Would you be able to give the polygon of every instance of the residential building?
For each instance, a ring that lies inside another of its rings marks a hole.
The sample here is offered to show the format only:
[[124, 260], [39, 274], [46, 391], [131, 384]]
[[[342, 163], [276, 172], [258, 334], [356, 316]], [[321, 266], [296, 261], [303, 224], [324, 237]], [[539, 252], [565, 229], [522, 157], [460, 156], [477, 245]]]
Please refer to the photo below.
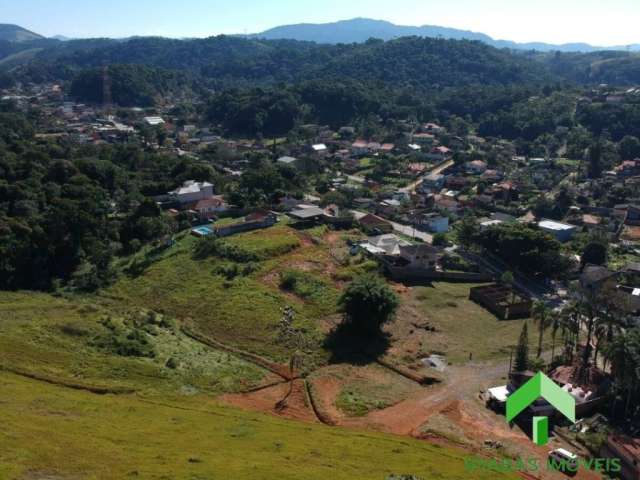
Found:
[[196, 203], [193, 209], [198, 213], [201, 219], [210, 219], [215, 217], [219, 213], [226, 211], [228, 207], [222, 196], [213, 196], [213, 197], [200, 200]]
[[564, 243], [570, 240], [576, 232], [577, 228], [576, 226], [563, 223], [552, 220], [544, 219], [537, 223], [539, 228], [545, 231], [550, 234], [559, 241]]
[[410, 268], [417, 268], [435, 270], [438, 262], [439, 254], [439, 250], [431, 245], [425, 244], [418, 244], [414, 245], [401, 245], [399, 248], [399, 256], [408, 262], [406, 266]]
[[182, 186], [170, 192], [169, 191], [169, 196], [181, 204], [192, 203], [213, 197], [213, 184], [206, 182], [199, 182], [192, 180], [184, 182]]
[[468, 162], [464, 165], [465, 167], [465, 171], [470, 174], [475, 175], [480, 175], [484, 173], [487, 169], [487, 163], [481, 160], [473, 160], [475, 161]]

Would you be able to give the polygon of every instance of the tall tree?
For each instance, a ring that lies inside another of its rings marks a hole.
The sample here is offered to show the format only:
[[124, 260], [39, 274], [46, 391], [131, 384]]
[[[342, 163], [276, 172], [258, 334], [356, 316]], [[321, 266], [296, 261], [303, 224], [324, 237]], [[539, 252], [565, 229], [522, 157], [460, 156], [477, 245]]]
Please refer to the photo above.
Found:
[[399, 304], [399, 300], [397, 296], [380, 276], [372, 274], [366, 274], [358, 277], [347, 287], [339, 301], [344, 313], [344, 320], [358, 331], [370, 335], [378, 334], [383, 325], [393, 319], [396, 310]]
[[550, 310], [547, 306], [543, 301], [538, 300], [534, 302], [532, 309], [532, 316], [534, 320], [538, 325], [538, 331], [539, 335], [538, 342], [537, 353], [536, 358], [540, 358], [542, 354], [542, 346], [544, 334], [547, 329], [550, 325]]
[[525, 322], [521, 331], [518, 342], [516, 352], [515, 360], [514, 364], [514, 368], [516, 372], [526, 371], [529, 366], [529, 350], [528, 327], [527, 322]]

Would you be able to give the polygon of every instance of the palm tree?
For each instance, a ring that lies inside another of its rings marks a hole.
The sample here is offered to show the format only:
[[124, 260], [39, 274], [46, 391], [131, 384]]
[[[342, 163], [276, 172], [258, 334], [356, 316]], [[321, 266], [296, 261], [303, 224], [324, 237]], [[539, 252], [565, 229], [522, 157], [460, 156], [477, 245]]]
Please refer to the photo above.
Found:
[[556, 310], [551, 310], [551, 322], [552, 344], [551, 359], [551, 363], [553, 363], [555, 357], [555, 353], [556, 341], [557, 334], [561, 326], [562, 319], [561, 312]]
[[615, 379], [618, 391], [626, 398], [625, 403], [625, 415], [628, 414], [633, 406], [633, 402], [639, 404], [640, 392], [640, 328], [634, 328], [615, 336], [605, 349], [605, 356], [610, 360], [612, 367], [612, 372]]
[[549, 326], [550, 311], [546, 304], [542, 301], [539, 300], [534, 302], [532, 309], [532, 316], [535, 322], [537, 322], [539, 327], [539, 336], [538, 343], [537, 358], [540, 358], [542, 354], [542, 345], [544, 333]]

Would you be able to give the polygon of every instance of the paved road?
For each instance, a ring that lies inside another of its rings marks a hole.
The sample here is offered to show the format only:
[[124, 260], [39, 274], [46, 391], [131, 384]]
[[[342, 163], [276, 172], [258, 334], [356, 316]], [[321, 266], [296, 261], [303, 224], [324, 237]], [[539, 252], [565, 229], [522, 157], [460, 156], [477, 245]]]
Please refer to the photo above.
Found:
[[429, 170], [413, 182], [405, 187], [400, 189], [402, 191], [411, 193], [414, 192], [417, 187], [423, 180], [425, 176], [432, 174], [439, 174], [446, 169], [450, 167], [454, 164], [454, 160], [450, 160]]
[[[432, 243], [433, 239], [433, 236], [427, 233], [417, 230], [411, 226], [402, 224], [384, 219], [392, 225], [393, 229], [397, 232], [415, 239], [419, 239], [427, 243]], [[359, 211], [353, 210], [351, 212], [357, 220], [363, 217], [368, 213]]]

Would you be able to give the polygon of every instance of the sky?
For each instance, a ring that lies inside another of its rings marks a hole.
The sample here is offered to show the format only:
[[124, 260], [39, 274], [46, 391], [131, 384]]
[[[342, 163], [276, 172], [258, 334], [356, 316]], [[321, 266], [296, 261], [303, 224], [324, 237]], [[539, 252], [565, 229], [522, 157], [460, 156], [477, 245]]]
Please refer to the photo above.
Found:
[[297, 23], [322, 23], [359, 17], [387, 20], [400, 25], [435, 25], [482, 32], [495, 38], [521, 42], [540, 41], [551, 43], [585, 42], [599, 46], [625, 45], [640, 42], [640, 0], [334, 0], [136, 0], [0, 0], [0, 23], [13, 23], [46, 36], [62, 35], [75, 38], [104, 37], [120, 38], [135, 35], [156, 35], [179, 38], [186, 37], [205, 37], [220, 34], [260, 32], [275, 26]]

